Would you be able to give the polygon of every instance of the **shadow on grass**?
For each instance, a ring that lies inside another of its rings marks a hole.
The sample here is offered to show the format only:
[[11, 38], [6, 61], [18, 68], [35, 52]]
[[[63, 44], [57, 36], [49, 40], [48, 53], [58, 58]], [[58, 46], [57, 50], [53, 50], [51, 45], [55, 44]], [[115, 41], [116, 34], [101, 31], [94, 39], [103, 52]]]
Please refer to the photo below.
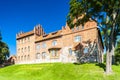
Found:
[[88, 64], [92, 64], [88, 62], [83, 63], [77, 62], [73, 63], [75, 65], [79, 65]]
[[106, 68], [106, 65], [103, 63], [97, 63], [96, 66], [100, 66], [99, 67], [104, 69], [105, 72]]

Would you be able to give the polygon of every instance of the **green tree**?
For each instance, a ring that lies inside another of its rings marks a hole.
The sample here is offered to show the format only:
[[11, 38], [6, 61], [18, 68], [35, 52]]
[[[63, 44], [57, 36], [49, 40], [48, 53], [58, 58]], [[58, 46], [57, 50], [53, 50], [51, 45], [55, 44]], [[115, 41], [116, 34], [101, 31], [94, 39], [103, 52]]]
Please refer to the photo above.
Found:
[[9, 58], [9, 52], [10, 54], [9, 50], [8, 45], [2, 41], [2, 37], [0, 32], [0, 64], [2, 64], [7, 58], [8, 56]]
[[[120, 0], [71, 0], [70, 3], [70, 11], [67, 17], [67, 21], [70, 27], [72, 28], [73, 26], [77, 26], [81, 24], [83, 24], [91, 19], [96, 22], [99, 27], [98, 27], [102, 32], [102, 37], [104, 42], [104, 46], [106, 49], [107, 54], [106, 57], [106, 73], [111, 73], [112, 71], [111, 65], [112, 63], [112, 56], [114, 56], [114, 49], [116, 44], [117, 36], [120, 35]], [[81, 16], [83, 15], [83, 17], [82, 18], [78, 18]], [[76, 22], [74, 22], [74, 19], [76, 19]], [[114, 62], [114, 59], [113, 60]]]
[[116, 64], [120, 64], [120, 41], [118, 41], [117, 46], [115, 50], [115, 60]]

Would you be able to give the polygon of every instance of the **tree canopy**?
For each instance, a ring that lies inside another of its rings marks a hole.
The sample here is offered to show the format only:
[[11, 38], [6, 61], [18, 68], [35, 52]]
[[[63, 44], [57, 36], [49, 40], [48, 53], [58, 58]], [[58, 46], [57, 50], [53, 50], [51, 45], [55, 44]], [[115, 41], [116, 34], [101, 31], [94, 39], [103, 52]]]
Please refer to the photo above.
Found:
[[[96, 22], [98, 26], [99, 30], [100, 29], [102, 33], [102, 38], [104, 42], [104, 46], [106, 50], [107, 54], [106, 67], [106, 72], [108, 73], [112, 72], [111, 64], [112, 60], [112, 56], [114, 56], [114, 49], [116, 44], [117, 38], [120, 34], [120, 0], [70, 0], [70, 11], [67, 17], [67, 21], [69, 25], [71, 28], [75, 26], [77, 26], [81, 24], [83, 24], [90, 20], [92, 20]], [[82, 18], [78, 18], [81, 16], [83, 16]], [[76, 22], [74, 22], [74, 19], [76, 19]]]
[[4, 42], [2, 40], [1, 31], [0, 33], [0, 64], [2, 64], [7, 58], [8, 56], [9, 58], [9, 52], [10, 54], [9, 49], [8, 45]]

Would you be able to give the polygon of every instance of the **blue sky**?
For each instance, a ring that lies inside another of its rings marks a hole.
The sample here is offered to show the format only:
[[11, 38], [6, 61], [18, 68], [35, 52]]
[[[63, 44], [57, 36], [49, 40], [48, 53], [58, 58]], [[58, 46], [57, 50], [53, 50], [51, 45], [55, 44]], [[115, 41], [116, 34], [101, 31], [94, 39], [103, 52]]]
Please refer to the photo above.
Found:
[[35, 25], [40, 24], [42, 25], [46, 33], [49, 33], [54, 31], [59, 30], [63, 27], [61, 26], [65, 26], [66, 21], [66, 17], [69, 11], [69, 0], [0, 0], [0, 29], [2, 33], [3, 41], [7, 43], [10, 49], [10, 53], [12, 54], [16, 54], [16, 33], [20, 32], [18, 31], [22, 31], [26, 32], [32, 30]]

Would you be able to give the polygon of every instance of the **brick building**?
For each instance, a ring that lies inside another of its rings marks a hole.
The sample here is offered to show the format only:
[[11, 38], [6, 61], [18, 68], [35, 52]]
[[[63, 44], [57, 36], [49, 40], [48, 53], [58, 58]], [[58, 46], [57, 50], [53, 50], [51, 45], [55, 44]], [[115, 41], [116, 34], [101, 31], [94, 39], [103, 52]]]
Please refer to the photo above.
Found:
[[29, 32], [23, 33], [25, 32], [21, 32], [16, 35], [17, 51], [17, 57], [16, 64], [22, 64], [37, 63], [54, 62], [74, 62], [81, 61], [98, 62], [102, 62], [103, 60], [102, 56], [103, 57], [102, 53], [103, 51], [103, 47], [100, 32], [98, 28], [97, 29], [97, 24], [93, 21], [89, 21], [83, 26], [81, 25], [77, 27], [70, 29], [68, 25], [66, 23], [65, 27], [62, 27], [62, 29], [58, 31], [47, 34], [44, 31], [41, 25], [39, 25], [35, 26], [33, 30]]

